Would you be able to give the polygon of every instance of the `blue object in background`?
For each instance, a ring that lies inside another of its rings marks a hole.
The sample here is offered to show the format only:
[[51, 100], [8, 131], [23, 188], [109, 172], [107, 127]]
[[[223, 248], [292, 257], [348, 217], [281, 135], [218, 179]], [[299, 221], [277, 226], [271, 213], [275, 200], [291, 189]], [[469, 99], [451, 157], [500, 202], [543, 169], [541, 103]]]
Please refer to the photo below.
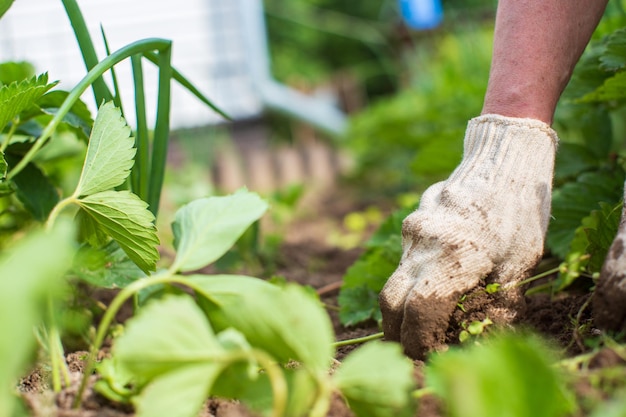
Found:
[[417, 30], [426, 30], [435, 28], [440, 24], [443, 18], [443, 12], [441, 2], [441, 0], [398, 0], [402, 16], [407, 25], [411, 28]]

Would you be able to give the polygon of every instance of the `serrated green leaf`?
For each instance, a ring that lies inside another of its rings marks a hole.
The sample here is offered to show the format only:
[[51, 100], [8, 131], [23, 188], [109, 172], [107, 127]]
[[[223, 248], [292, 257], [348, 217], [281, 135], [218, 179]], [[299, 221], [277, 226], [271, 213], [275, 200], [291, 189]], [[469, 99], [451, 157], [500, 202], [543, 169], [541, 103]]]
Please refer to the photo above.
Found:
[[0, 416], [11, 416], [14, 403], [10, 388], [14, 385], [16, 379], [34, 357], [36, 341], [32, 330], [43, 318], [45, 307], [52, 297], [59, 294], [59, 290], [63, 285], [62, 277], [71, 264], [73, 252], [73, 231], [70, 224], [61, 224], [49, 233], [35, 232], [3, 253], [0, 259], [0, 327], [4, 335], [0, 339], [0, 394]]
[[573, 410], [571, 398], [565, 396], [565, 388], [552, 362], [552, 353], [535, 337], [528, 335], [500, 335], [468, 349], [457, 349], [432, 357], [426, 371], [426, 382], [444, 402], [444, 406], [451, 417], [500, 417], [504, 416], [527, 417], [556, 417], [565, 415]]
[[579, 102], [583, 103], [594, 102], [603, 102], [626, 99], [626, 71], [619, 72], [605, 80], [601, 86], [579, 99]]
[[199, 269], [213, 262], [223, 255], [237, 240], [252, 223], [261, 217], [268, 207], [267, 203], [256, 194], [243, 190], [231, 195], [222, 197], [212, 197], [196, 200], [182, 207], [176, 214], [172, 227], [175, 238], [174, 242], [177, 252], [172, 268], [176, 271], [190, 271]]
[[77, 203], [85, 213], [90, 216], [93, 221], [89, 226], [95, 229], [103, 231], [114, 239], [129, 257], [142, 270], [146, 273], [156, 270], [156, 263], [159, 258], [159, 254], [156, 248], [159, 242], [154, 224], [154, 216], [147, 208], [147, 204], [135, 195], [127, 191], [105, 191], [77, 200]]
[[413, 378], [413, 363], [403, 355], [401, 347], [397, 344], [378, 342], [371, 342], [361, 347], [348, 355], [333, 376], [336, 385], [348, 403], [352, 411], [359, 417], [401, 417], [414, 415], [416, 406], [412, 393], [415, 388], [415, 382]]
[[600, 67], [606, 70], [615, 71], [624, 68], [626, 65], [626, 29], [618, 29], [608, 37], [605, 48], [600, 58], [601, 63]]
[[12, 120], [24, 110], [31, 106], [47, 91], [55, 85], [56, 83], [48, 84], [48, 77], [46, 73], [18, 83], [16, 82], [0, 87], [0, 131], [6, 126], [8, 122]]
[[111, 241], [100, 249], [86, 246], [81, 249], [74, 260], [74, 265], [72, 269], [73, 274], [79, 278], [95, 286], [103, 288], [123, 288], [130, 284], [138, 279], [146, 277], [146, 274], [135, 264], [115, 241]]
[[319, 301], [303, 289], [294, 285], [279, 287], [256, 278], [242, 276], [220, 275], [211, 276], [195, 275], [188, 278], [194, 282], [194, 287], [200, 287], [199, 302], [206, 312], [214, 329], [220, 331], [230, 327], [234, 328], [243, 334], [251, 345], [266, 351], [283, 363], [293, 360], [299, 361], [309, 368], [321, 371], [326, 370], [333, 355], [332, 343], [334, 339], [332, 327], [328, 316]]
[[92, 248], [98, 248], [106, 245], [111, 238], [104, 228], [100, 227], [98, 221], [85, 210], [79, 210], [76, 215], [75, 219], [79, 229], [79, 237], [81, 242], [87, 242]]
[[597, 208], [600, 202], [614, 204], [621, 201], [624, 181], [624, 174], [620, 169], [611, 171], [601, 171], [585, 173], [579, 176], [575, 182], [568, 183], [554, 191], [552, 201], [552, 214], [553, 218], [550, 224], [546, 241], [547, 245], [553, 253], [564, 259], [569, 251], [576, 230], [580, 225], [583, 218], [589, 215], [591, 211]]
[[120, 110], [110, 102], [102, 105], [98, 112], [91, 135], [80, 179], [74, 195], [78, 197], [91, 195], [103, 191], [109, 190], [122, 184], [128, 176], [134, 163], [133, 158], [135, 154], [134, 139], [131, 135], [131, 131], [122, 116]]

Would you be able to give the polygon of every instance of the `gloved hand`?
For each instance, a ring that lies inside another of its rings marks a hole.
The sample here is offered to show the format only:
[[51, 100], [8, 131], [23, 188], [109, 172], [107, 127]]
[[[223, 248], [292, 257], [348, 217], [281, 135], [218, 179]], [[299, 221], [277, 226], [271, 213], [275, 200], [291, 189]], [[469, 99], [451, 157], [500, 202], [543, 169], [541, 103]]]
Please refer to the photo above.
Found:
[[626, 234], [626, 204], [623, 210], [618, 232], [607, 254], [594, 295], [593, 304], [593, 315], [596, 324], [600, 327], [608, 330], [619, 331], [626, 330]]
[[529, 276], [543, 255], [545, 235], [549, 219], [555, 153], [558, 142], [557, 134], [546, 124], [538, 120], [513, 118], [495, 115], [484, 115], [470, 121], [466, 131], [463, 160], [447, 180], [433, 185], [423, 194], [419, 208], [405, 219], [403, 225], [403, 255], [399, 266], [387, 282], [380, 295], [384, 334], [387, 339], [401, 342], [407, 354], [414, 358], [422, 358], [427, 352], [443, 345], [450, 318], [461, 296], [480, 285], [497, 282], [501, 284], [497, 302], [487, 309], [487, 316], [496, 323], [510, 322], [525, 305], [521, 290], [514, 285]]

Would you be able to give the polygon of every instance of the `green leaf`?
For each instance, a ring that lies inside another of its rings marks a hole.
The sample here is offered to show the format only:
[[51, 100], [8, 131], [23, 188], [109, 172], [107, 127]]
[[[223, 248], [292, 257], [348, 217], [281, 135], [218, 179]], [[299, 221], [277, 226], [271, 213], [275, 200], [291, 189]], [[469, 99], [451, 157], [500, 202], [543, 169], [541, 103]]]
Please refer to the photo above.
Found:
[[178, 251], [172, 267], [176, 271], [190, 271], [199, 269], [213, 262], [223, 255], [237, 240], [252, 223], [260, 218], [269, 206], [256, 194], [243, 190], [231, 195], [222, 197], [212, 197], [196, 200], [179, 209], [175, 216], [175, 220], [172, 226], [174, 237], [174, 245]]
[[598, 208], [598, 203], [602, 202], [613, 204], [621, 201], [624, 182], [624, 174], [622, 170], [603, 171], [591, 172], [580, 175], [575, 182], [571, 182], [554, 191], [552, 201], [552, 214], [553, 218], [550, 224], [547, 237], [547, 245], [553, 253], [564, 259], [569, 251], [576, 230], [581, 224], [582, 219], [587, 216], [593, 210]]
[[345, 326], [350, 326], [372, 319], [378, 321], [383, 320], [378, 301], [378, 292], [372, 290], [365, 285], [355, 287], [342, 288], [338, 297], [338, 302], [340, 307], [339, 316], [341, 323]]
[[600, 58], [600, 68], [610, 71], [616, 71], [625, 67], [626, 67], [626, 29], [621, 28], [615, 31], [607, 39], [605, 48]]
[[109, 190], [122, 184], [129, 175], [134, 162], [133, 158], [135, 154], [134, 141], [130, 130], [118, 109], [109, 101], [102, 105], [98, 112], [91, 135], [80, 179], [74, 195], [78, 197], [90, 195], [100, 192]]
[[48, 235], [38, 231], [16, 244], [9, 250], [5, 251], [0, 259], [0, 327], [2, 334], [0, 343], [0, 416], [11, 416], [14, 403], [11, 393], [16, 379], [34, 357], [36, 343], [32, 328], [40, 323], [51, 296], [58, 295], [63, 285], [62, 277], [71, 264], [73, 252], [73, 231], [69, 224], [61, 224]]
[[[35, 74], [35, 70], [32, 64], [22, 61], [20, 62], [6, 62], [0, 63], [0, 85], [5, 84], [9, 84], [13, 82], [20, 82], [26, 79], [32, 78]], [[1, 2], [7, 0], [0, 0], [0, 4]], [[9, 0], [9, 5], [11, 2]], [[1, 11], [1, 5], [0, 8]]]
[[189, 278], [202, 296], [199, 301], [217, 332], [231, 327], [241, 332], [252, 346], [266, 351], [283, 363], [293, 360], [299, 361], [310, 369], [325, 372], [334, 353], [332, 345], [334, 338], [330, 320], [320, 302], [307, 291], [295, 285], [280, 287], [268, 283], [260, 279], [242, 276], [218, 275], [213, 276], [195, 275]]
[[600, 210], [593, 211], [591, 215], [596, 218], [596, 227], [587, 229], [586, 232], [588, 237], [589, 243], [587, 251], [591, 256], [588, 267], [593, 272], [600, 272], [609, 249], [616, 235], [622, 214], [623, 201], [615, 205], [600, 203]]
[[2, 17], [11, 6], [14, 0], [0, 0], [0, 17]]
[[[87, 140], [90, 136], [92, 127], [94, 123], [89, 109], [83, 101], [77, 100], [73, 105], [70, 110], [63, 118], [62, 122], [71, 127], [73, 132], [76, 133], [79, 138]], [[45, 93], [37, 103], [37, 104], [46, 115], [55, 116], [59, 109], [69, 94], [69, 92], [58, 90]]]
[[349, 354], [332, 377], [353, 412], [359, 417], [394, 417], [413, 416], [415, 412], [415, 402], [412, 396], [415, 386], [413, 375], [413, 363], [403, 355], [401, 347], [397, 344], [378, 342], [371, 342]]
[[127, 191], [103, 191], [76, 201], [82, 209], [91, 219], [91, 223], [83, 221], [83, 225], [88, 225], [93, 233], [104, 232], [113, 238], [130, 258], [143, 272], [148, 273], [156, 269], [156, 263], [159, 258], [159, 254], [156, 248], [159, 242], [152, 213], [147, 208], [147, 204], [133, 194]]
[[579, 101], [584, 103], [587, 102], [603, 102], [619, 100], [626, 98], [626, 71], [622, 71], [617, 73], [611, 77], [607, 78], [600, 87], [580, 98]]
[[18, 83], [16, 82], [0, 87], [0, 131], [12, 120], [24, 110], [31, 106], [47, 91], [56, 84], [48, 84], [48, 77], [46, 73]]
[[224, 365], [218, 358], [224, 351], [212, 331], [206, 318], [189, 296], [168, 296], [163, 299], [148, 303], [137, 316], [128, 321], [125, 333], [114, 343], [113, 354], [121, 367], [135, 376], [137, 382], [144, 387], [140, 395], [134, 399], [138, 416], [150, 416], [161, 415], [187, 417], [196, 416], [212, 384]]
[[19, 200], [35, 219], [41, 222], [45, 221], [53, 208], [59, 201], [59, 195], [57, 189], [39, 167], [30, 162], [20, 173], [12, 179], [16, 189], [16, 194]]
[[115, 241], [111, 241], [102, 248], [95, 248], [87, 246], [83, 247], [78, 253], [74, 261], [74, 265], [72, 271], [77, 277], [93, 285], [103, 288], [123, 288], [127, 286], [138, 279], [146, 277], [146, 274], [135, 264]]
[[149, 381], [165, 373], [179, 368], [201, 364], [210, 360], [214, 356], [221, 354], [224, 350], [218, 342], [206, 318], [191, 298], [186, 296], [167, 296], [161, 300], [157, 300], [150, 302], [141, 310], [139, 314], [128, 321], [124, 333], [115, 343], [113, 349], [113, 356], [129, 371], [138, 377], [140, 381]]
[[152, 417], [157, 416], [180, 417], [196, 417], [208, 395], [210, 386], [221, 368], [210, 363], [203, 363], [174, 370], [157, 378], [145, 387], [139, 396], [133, 400], [136, 410], [136, 417]]
[[500, 417], [504, 416], [527, 417], [557, 417], [573, 411], [573, 403], [569, 397], [565, 395], [565, 387], [553, 365], [552, 354], [536, 337], [528, 335], [500, 335], [468, 349], [456, 349], [433, 357], [426, 370], [426, 382], [444, 402], [444, 406], [451, 417]]
[[596, 168], [600, 165], [600, 160], [593, 155], [587, 146], [569, 143], [561, 143], [556, 157], [555, 174], [555, 180], [560, 181], [571, 178], [574, 178], [584, 172]]
[[402, 255], [401, 236], [402, 223], [405, 217], [412, 212], [414, 208], [402, 208], [392, 213], [379, 227], [365, 245], [367, 249], [347, 271], [343, 278], [343, 283], [338, 300], [340, 309], [339, 316], [343, 325], [350, 326], [370, 319], [381, 320], [381, 315], [378, 303], [378, 295], [387, 280], [396, 268]]
[[6, 195], [10, 194], [14, 192], [14, 188], [12, 183], [8, 182], [6, 178], [7, 173], [8, 169], [8, 165], [3, 152], [0, 151], [0, 196]]

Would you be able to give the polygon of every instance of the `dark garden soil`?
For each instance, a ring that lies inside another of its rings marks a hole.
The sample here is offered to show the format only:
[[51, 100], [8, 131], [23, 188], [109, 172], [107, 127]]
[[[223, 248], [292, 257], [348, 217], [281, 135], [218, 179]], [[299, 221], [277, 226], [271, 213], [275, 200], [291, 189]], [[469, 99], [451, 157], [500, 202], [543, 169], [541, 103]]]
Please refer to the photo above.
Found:
[[[343, 194], [336, 192], [318, 200], [316, 204], [307, 205], [307, 212], [289, 228], [277, 262], [276, 274], [288, 279], [317, 289], [324, 303], [330, 307], [329, 312], [334, 325], [337, 340], [344, 340], [380, 332], [375, 322], [351, 328], [341, 326], [333, 306], [337, 306], [337, 296], [342, 277], [346, 270], [359, 256], [360, 249], [345, 250], [329, 245], [327, 237], [330, 229], [338, 227], [344, 215], [359, 208]], [[20, 388], [27, 404], [35, 416], [90, 417], [117, 417], [133, 415], [131, 407], [116, 405], [101, 397], [89, 388], [85, 394], [82, 408], [76, 411], [71, 408], [83, 367], [85, 352], [69, 353], [67, 360], [72, 374], [72, 385], [54, 396], [48, 385], [48, 377], [42, 369], [35, 370], [21, 381]], [[544, 335], [556, 345], [573, 355], [585, 350], [582, 340], [584, 335], [574, 332], [575, 328], [584, 328], [589, 332], [595, 331], [590, 324], [590, 309], [585, 307], [589, 296], [585, 291], [562, 294], [555, 298], [544, 295], [527, 296], [527, 314], [516, 326], [530, 328]], [[200, 413], [201, 417], [245, 417], [253, 415], [240, 404], [231, 401], [208, 400]], [[463, 303], [465, 313], [458, 310], [453, 318], [456, 323], [466, 320], [481, 320], [485, 318], [484, 305], [488, 297], [484, 291], [470, 296]], [[443, 416], [441, 407], [436, 398], [427, 395], [420, 400], [418, 413], [419, 417], [430, 417]], [[610, 350], [603, 350], [591, 360], [592, 366], [599, 367], [613, 366], [623, 360]], [[353, 415], [338, 395], [333, 400], [328, 416], [345, 417]], [[458, 340], [460, 326], [452, 325], [448, 333], [448, 343], [454, 343]], [[415, 377], [419, 385], [423, 383], [423, 362], [415, 361]], [[355, 345], [339, 348], [337, 355], [339, 362]], [[592, 387], [582, 386], [577, 388], [581, 395], [595, 395]]]

